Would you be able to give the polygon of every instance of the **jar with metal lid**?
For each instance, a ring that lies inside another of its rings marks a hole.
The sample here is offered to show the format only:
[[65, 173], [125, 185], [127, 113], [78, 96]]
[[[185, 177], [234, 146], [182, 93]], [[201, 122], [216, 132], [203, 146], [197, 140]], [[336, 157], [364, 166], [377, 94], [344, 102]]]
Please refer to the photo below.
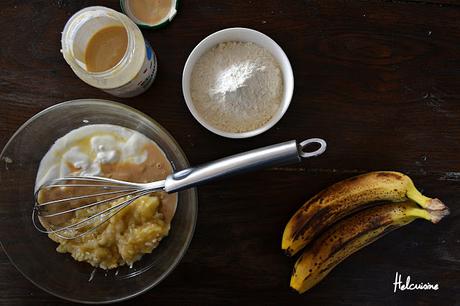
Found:
[[[63, 55], [66, 61], [78, 77], [88, 84], [115, 96], [122, 97], [132, 97], [140, 94], [147, 90], [152, 84], [156, 74], [157, 68], [157, 62], [155, 54], [147, 40], [145, 40], [140, 30], [134, 22], [125, 15], [114, 10], [100, 6], [94, 6], [83, 9], [76, 13], [69, 19], [64, 28], [61, 42]], [[86, 50], [94, 35], [100, 31], [109, 27], [122, 27], [126, 30], [127, 39], [126, 50], [120, 60], [112, 67], [103, 71], [91, 71], [88, 67], [86, 60]]]

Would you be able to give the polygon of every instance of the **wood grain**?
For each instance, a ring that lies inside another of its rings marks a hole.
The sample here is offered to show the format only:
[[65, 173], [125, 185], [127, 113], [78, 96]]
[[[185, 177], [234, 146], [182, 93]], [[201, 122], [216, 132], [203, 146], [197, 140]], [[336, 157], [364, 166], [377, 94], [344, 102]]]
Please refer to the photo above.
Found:
[[[257, 147], [287, 140], [321, 136], [328, 141], [328, 151], [324, 156], [294, 166], [275, 168], [208, 185], [199, 189], [199, 214], [196, 232], [188, 252], [176, 270], [156, 288], [126, 303], [138, 305], [163, 304], [175, 305], [228, 304], [292, 305], [296, 303], [315, 305], [458, 305], [460, 298], [460, 201], [458, 197], [460, 178], [460, 5], [455, 1], [224, 1], [196, 0], [182, 1], [178, 14], [170, 26], [160, 30], [143, 32], [157, 54], [159, 61], [158, 75], [151, 89], [141, 96], [130, 99], [115, 98], [85, 84], [75, 76], [60, 54], [60, 34], [67, 19], [76, 11], [89, 5], [104, 5], [119, 10], [118, 1], [2, 1], [0, 12], [0, 146], [4, 146], [16, 129], [35, 113], [59, 102], [73, 99], [93, 97], [123, 102], [150, 115], [167, 129], [181, 145], [193, 165]], [[420, 221], [392, 233], [354, 255], [339, 266], [320, 285], [301, 296], [288, 289], [292, 260], [280, 252], [281, 233], [287, 220], [306, 199], [330, 184], [356, 174], [380, 169], [401, 171], [411, 175], [427, 194], [439, 196], [451, 209], [452, 215], [436, 226]], [[291, 106], [283, 118], [273, 129], [253, 139], [231, 140], [211, 134], [196, 122], [186, 108], [181, 91], [181, 72], [188, 54], [199, 41], [216, 30], [235, 26], [250, 27], [265, 33], [278, 42], [288, 55], [294, 69], [295, 91]], [[38, 289], [15, 270], [4, 253], [0, 252], [0, 305], [59, 305], [67, 303]], [[440, 291], [393, 292], [393, 280], [397, 271], [419, 282], [439, 282]]]

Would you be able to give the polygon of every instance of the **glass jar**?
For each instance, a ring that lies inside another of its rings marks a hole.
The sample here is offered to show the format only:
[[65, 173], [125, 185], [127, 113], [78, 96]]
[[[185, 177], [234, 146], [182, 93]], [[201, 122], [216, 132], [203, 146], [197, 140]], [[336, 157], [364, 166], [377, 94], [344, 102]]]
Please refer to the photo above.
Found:
[[[81, 10], [76, 13], [69, 19], [64, 28], [61, 41], [62, 47], [61, 51], [66, 61], [78, 77], [85, 82], [90, 85], [118, 97], [132, 97], [140, 94], [147, 90], [153, 82], [157, 71], [157, 62], [155, 54], [147, 40], [145, 40], [141, 32], [135, 23], [125, 15], [114, 10], [100, 6], [93, 6]], [[128, 42], [124, 56], [116, 65], [109, 69], [101, 72], [94, 72], [88, 71], [85, 61], [85, 54], [86, 48], [93, 35], [99, 31], [110, 26], [121, 26], [126, 30]]]

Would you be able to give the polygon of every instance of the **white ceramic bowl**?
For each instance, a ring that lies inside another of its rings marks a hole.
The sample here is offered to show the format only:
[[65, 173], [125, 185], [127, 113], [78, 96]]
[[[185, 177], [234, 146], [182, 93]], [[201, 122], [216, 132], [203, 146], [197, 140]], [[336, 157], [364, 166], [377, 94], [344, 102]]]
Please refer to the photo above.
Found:
[[[294, 84], [294, 79], [291, 65], [285, 53], [276, 42], [266, 35], [258, 31], [246, 28], [228, 28], [214, 33], [202, 40], [191, 52], [185, 64], [182, 77], [182, 87], [184, 98], [189, 109], [192, 114], [199, 123], [212, 132], [219, 135], [230, 138], [246, 138], [258, 135], [266, 131], [275, 125], [282, 117], [285, 113], [292, 99]], [[252, 42], [268, 50], [278, 62], [282, 72], [283, 82], [283, 92], [281, 104], [279, 108], [272, 118], [264, 125], [254, 130], [240, 133], [227, 132], [216, 128], [207, 123], [198, 112], [195, 107], [192, 100], [190, 90], [190, 80], [193, 69], [196, 63], [204, 53], [221, 42], [233, 41]]]

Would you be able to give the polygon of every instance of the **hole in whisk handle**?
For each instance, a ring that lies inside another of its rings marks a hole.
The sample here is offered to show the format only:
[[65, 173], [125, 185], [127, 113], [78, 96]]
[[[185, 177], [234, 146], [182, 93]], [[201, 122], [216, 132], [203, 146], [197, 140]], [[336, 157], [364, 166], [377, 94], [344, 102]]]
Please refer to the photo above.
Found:
[[[303, 141], [299, 143], [299, 155], [303, 158], [307, 158], [316, 156], [320, 155], [325, 152], [325, 151], [327, 147], [326, 141], [320, 138], [312, 138]], [[313, 151], [307, 151], [308, 147], [313, 147], [317, 146], [318, 144], [319, 146], [320, 147]]]

